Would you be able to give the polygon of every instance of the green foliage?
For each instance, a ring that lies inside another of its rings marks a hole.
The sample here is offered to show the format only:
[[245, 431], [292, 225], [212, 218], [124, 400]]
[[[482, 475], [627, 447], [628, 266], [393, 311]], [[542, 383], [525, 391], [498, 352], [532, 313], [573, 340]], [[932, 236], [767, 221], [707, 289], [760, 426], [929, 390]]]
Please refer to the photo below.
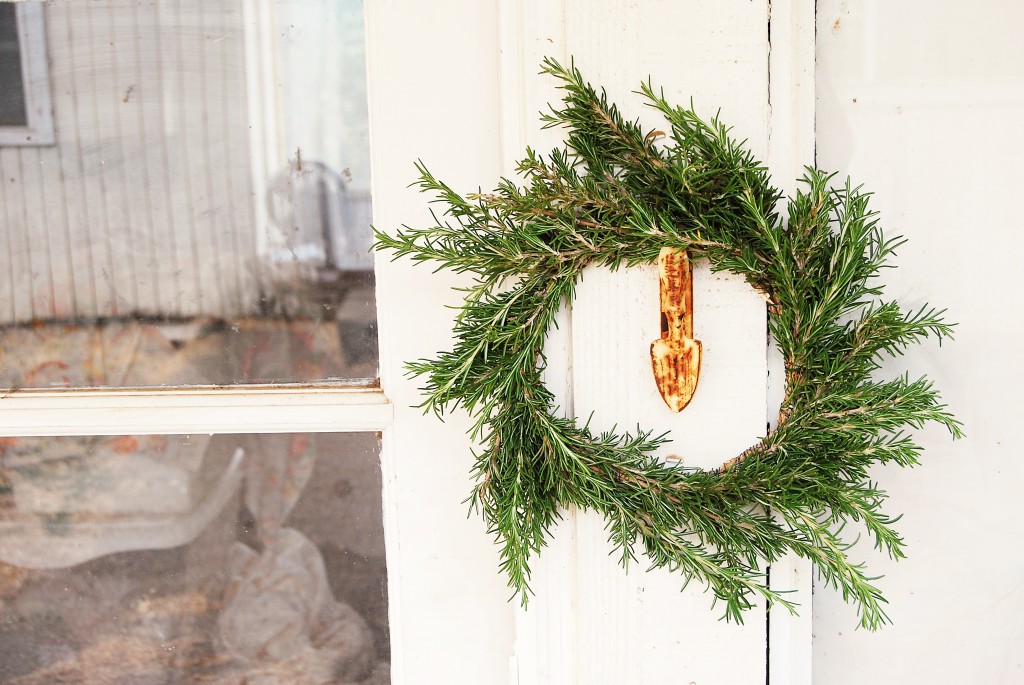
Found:
[[[883, 298], [877, 276], [901, 241], [883, 237], [865, 192], [849, 184], [833, 187], [832, 176], [809, 168], [781, 217], [782, 194], [770, 185], [767, 171], [716, 117], [706, 122], [690, 108], [672, 106], [647, 83], [640, 91], [665, 120], [667, 131], [647, 131], [627, 119], [575, 70], [548, 59], [542, 71], [561, 81], [563, 105], [542, 117], [547, 126], [566, 127], [568, 145], [545, 156], [528, 149], [518, 168], [523, 185], [504, 178], [492, 194], [459, 195], [420, 165], [419, 187], [445, 207], [433, 226], [377, 237], [376, 247], [475, 276], [455, 324], [453, 349], [408, 365], [411, 372], [425, 379], [426, 407], [439, 413], [461, 405], [475, 418], [471, 436], [484, 447], [476, 457], [472, 501], [501, 545], [502, 568], [525, 603], [529, 590], [529, 560], [542, 548], [561, 507], [569, 505], [600, 512], [624, 564], [634, 558], [639, 543], [650, 562], [705, 585], [724, 606], [725, 618], [736, 620], [759, 599], [793, 608], [786, 598], [767, 587], [764, 568], [790, 551], [811, 560], [823, 579], [858, 608], [861, 626], [873, 629], [888, 621], [875, 580], [847, 556], [850, 543], [840, 535], [849, 521], [858, 522], [892, 558], [903, 556], [903, 542], [881, 507], [886, 495], [868, 478], [871, 465], [893, 461], [906, 467], [917, 463], [921, 449], [905, 431], [935, 421], [959, 437], [960, 425], [945, 409], [928, 379], [876, 380], [881, 361], [928, 336], [947, 337], [951, 332], [938, 311], [926, 308], [910, 314]], [[735, 272], [768, 297], [770, 330], [786, 362], [786, 392], [777, 429], [714, 472], [670, 467], [649, 456], [663, 439], [647, 433], [596, 435], [575, 420], [556, 417], [552, 395], [541, 382], [545, 336], [562, 301], [570, 301], [583, 268], [594, 263], [613, 267], [653, 262], [666, 244], [708, 259], [714, 269]]]

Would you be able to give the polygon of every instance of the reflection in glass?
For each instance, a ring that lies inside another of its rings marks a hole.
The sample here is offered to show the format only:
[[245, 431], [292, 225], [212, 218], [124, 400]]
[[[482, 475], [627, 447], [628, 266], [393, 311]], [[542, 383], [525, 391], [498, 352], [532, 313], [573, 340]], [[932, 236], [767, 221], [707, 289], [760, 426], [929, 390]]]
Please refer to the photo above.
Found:
[[4, 439], [0, 461], [0, 682], [27, 685], [59, 683], [192, 683], [288, 685], [361, 683], [383, 685], [389, 681], [389, 650], [378, 440], [374, 434], [294, 434], [233, 436], [135, 436]]
[[[10, 387], [97, 387], [336, 381], [367, 383], [376, 378], [376, 336], [362, 6], [359, 0], [270, 0], [247, 4], [233, 0], [100, 0], [43, 5], [57, 144], [30, 148], [0, 147], [0, 385]], [[0, 83], [0, 97], [11, 89]]]
[[4, 2], [0, 7], [0, 126], [24, 126], [28, 123], [25, 105], [24, 87], [16, 13], [16, 5]]

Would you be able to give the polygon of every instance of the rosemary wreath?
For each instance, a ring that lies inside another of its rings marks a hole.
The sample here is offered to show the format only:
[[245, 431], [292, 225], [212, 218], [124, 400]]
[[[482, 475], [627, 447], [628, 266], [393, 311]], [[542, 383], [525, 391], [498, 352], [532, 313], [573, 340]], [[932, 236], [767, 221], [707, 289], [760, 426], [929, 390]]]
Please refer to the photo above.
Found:
[[[650, 131], [627, 119], [574, 68], [546, 59], [541, 72], [560, 80], [564, 106], [541, 115], [546, 127], [566, 127], [567, 145], [544, 156], [529, 148], [517, 168], [523, 184], [503, 178], [494, 192], [459, 195], [418, 162], [418, 187], [446, 207], [433, 226], [387, 235], [377, 230], [375, 247], [474, 276], [454, 325], [454, 347], [432, 359], [407, 364], [411, 374], [425, 378], [425, 408], [438, 414], [460, 405], [475, 419], [470, 436], [484, 447], [475, 456], [471, 509], [480, 511], [501, 546], [501, 567], [524, 603], [529, 593], [529, 558], [540, 551], [563, 506], [600, 511], [624, 565], [634, 558], [638, 541], [653, 567], [666, 567], [706, 586], [725, 607], [724, 618], [737, 620], [760, 600], [795, 610], [793, 603], [766, 584], [766, 566], [790, 552], [810, 560], [824, 580], [857, 607], [861, 625], [872, 630], [889, 621], [881, 592], [862, 565], [850, 560], [843, 527], [857, 521], [892, 559], [904, 556], [904, 543], [881, 506], [887, 495], [869, 478], [869, 466], [883, 463], [916, 464], [922, 450], [907, 431], [935, 421], [959, 438], [961, 425], [944, 407], [928, 378], [876, 379], [882, 361], [929, 336], [948, 337], [952, 331], [940, 312], [928, 307], [909, 313], [884, 298], [876, 278], [902, 240], [883, 237], [865, 192], [849, 183], [833, 188], [833, 176], [808, 167], [799, 190], [780, 214], [781, 193], [770, 185], [767, 171], [716, 117], [706, 122], [690, 108], [672, 106], [647, 82], [639, 92], [666, 120], [668, 132]], [[556, 415], [552, 394], [542, 383], [545, 335], [588, 265], [618, 267], [654, 262], [665, 245], [708, 259], [712, 268], [740, 274], [768, 299], [770, 332], [785, 360], [785, 392], [776, 429], [713, 472], [661, 463], [650, 454], [668, 438], [647, 432], [594, 435], [585, 424]]]

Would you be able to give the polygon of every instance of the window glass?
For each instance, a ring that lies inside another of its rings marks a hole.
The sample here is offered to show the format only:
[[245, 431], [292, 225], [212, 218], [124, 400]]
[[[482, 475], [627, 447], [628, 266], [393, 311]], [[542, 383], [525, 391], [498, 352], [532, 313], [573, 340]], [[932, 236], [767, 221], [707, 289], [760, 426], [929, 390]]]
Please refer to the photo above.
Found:
[[192, 683], [290, 685], [341, 683], [383, 685], [389, 681], [389, 645], [378, 438], [375, 434], [279, 434], [196, 436], [120, 436], [4, 439], [0, 454], [0, 681], [19, 685], [63, 683]]
[[27, 115], [25, 107], [25, 98], [15, 5], [8, 3], [0, 3], [0, 126], [27, 126]]
[[[362, 4], [357, 0], [271, 0], [249, 3], [226, 0], [100, 0], [43, 5], [56, 144], [38, 148], [0, 147], [0, 382], [5, 387], [55, 388], [329, 382], [367, 384], [377, 376], [376, 323], [370, 225], [369, 167]], [[17, 105], [4, 94], [3, 108]]]

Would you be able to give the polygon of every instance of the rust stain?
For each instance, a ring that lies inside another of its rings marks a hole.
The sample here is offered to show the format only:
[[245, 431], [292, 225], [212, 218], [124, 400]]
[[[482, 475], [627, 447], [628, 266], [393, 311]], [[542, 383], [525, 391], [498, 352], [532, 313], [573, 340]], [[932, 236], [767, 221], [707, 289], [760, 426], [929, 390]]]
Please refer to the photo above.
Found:
[[686, 252], [664, 247], [659, 256], [659, 272], [661, 319], [661, 337], [651, 343], [652, 370], [661, 396], [672, 411], [679, 412], [687, 406], [694, 396], [698, 384], [702, 351], [701, 341], [693, 339], [693, 315], [692, 266]]
[[138, 439], [133, 436], [121, 436], [109, 439], [108, 438], [107, 443], [114, 452], [121, 454], [128, 454], [138, 451], [140, 445]]
[[840, 30], [841, 26], [841, 19], [837, 18], [834, 23], [832, 27], [832, 31], [834, 35], [836, 33]]
[[288, 160], [289, 164], [291, 167], [292, 171], [297, 178], [305, 175], [310, 172], [302, 157], [302, 152], [300, 147], [296, 147], [294, 158]]

